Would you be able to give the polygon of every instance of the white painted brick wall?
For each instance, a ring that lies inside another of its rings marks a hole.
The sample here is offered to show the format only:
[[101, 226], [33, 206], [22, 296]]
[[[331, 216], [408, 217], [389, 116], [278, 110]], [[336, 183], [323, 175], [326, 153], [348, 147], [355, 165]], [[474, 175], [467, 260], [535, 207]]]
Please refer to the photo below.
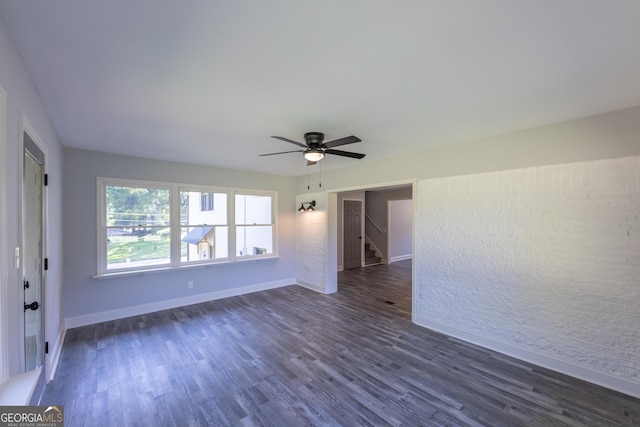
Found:
[[324, 291], [325, 285], [326, 257], [327, 235], [327, 225], [325, 195], [324, 193], [315, 193], [298, 196], [295, 200], [298, 208], [302, 202], [316, 201], [316, 210], [311, 212], [296, 212], [296, 258], [297, 272], [296, 276], [297, 282], [305, 286], [308, 286], [320, 291]]
[[640, 384], [640, 157], [616, 159], [550, 166], [419, 181], [416, 194], [416, 228], [414, 261], [416, 268], [416, 319], [435, 323], [550, 358]]

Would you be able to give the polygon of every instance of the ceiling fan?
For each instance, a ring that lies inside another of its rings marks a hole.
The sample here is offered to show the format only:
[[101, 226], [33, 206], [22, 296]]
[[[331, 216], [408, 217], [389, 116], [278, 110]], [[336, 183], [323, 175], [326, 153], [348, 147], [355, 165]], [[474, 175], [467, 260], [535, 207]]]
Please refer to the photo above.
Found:
[[305, 144], [280, 136], [272, 136], [272, 138], [278, 139], [301, 147], [304, 149], [281, 152], [262, 154], [259, 156], [266, 156], [297, 152], [302, 152], [307, 161], [307, 165], [312, 165], [324, 158], [325, 154], [330, 154], [359, 159], [365, 158], [365, 154], [332, 149], [335, 147], [358, 142], [362, 140], [355, 136], [350, 136], [334, 140], [328, 142], [324, 142], [324, 134], [319, 132], [309, 132], [304, 134]]

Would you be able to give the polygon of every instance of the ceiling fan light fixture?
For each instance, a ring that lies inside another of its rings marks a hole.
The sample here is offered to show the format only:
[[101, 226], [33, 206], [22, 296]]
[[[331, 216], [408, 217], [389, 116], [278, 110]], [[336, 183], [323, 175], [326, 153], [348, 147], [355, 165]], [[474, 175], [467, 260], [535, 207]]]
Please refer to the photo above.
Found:
[[305, 159], [312, 162], [316, 162], [321, 160], [324, 158], [325, 154], [321, 149], [315, 148], [307, 148], [309, 149], [305, 150], [303, 154]]
[[315, 164], [321, 160], [328, 154], [357, 159], [365, 158], [365, 154], [346, 151], [335, 149], [337, 147], [362, 141], [361, 139], [353, 135], [326, 142], [324, 142], [324, 134], [319, 132], [306, 132], [304, 136], [305, 143], [301, 143], [281, 136], [273, 136], [271, 137], [295, 145], [301, 149], [263, 154], [259, 156], [267, 156], [298, 152], [302, 152], [304, 157], [307, 161], [308, 166]]

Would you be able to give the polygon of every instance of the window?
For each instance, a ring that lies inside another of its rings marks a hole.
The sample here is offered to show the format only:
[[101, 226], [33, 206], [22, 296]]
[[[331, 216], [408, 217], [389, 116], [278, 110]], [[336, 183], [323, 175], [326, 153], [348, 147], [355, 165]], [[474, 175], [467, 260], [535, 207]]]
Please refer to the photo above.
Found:
[[[182, 263], [213, 259], [228, 258], [227, 194], [220, 192], [203, 192], [180, 189], [181, 261]], [[218, 206], [217, 210], [213, 209], [213, 205]], [[203, 209], [204, 205], [208, 209]], [[203, 204], [206, 199], [207, 203]]]
[[260, 192], [154, 182], [98, 178], [98, 275], [124, 271], [135, 271], [195, 264], [205, 264], [222, 261], [233, 261], [250, 257], [262, 257], [275, 255], [275, 232], [274, 209], [276, 197], [276, 192]]
[[235, 194], [235, 201], [236, 246], [236, 256], [247, 256], [273, 253], [273, 231], [274, 225], [272, 219], [272, 197], [263, 195], [249, 194]]
[[214, 209], [214, 193], [208, 192], [202, 192], [204, 193], [200, 193], [200, 210], [203, 211], [213, 211]]
[[134, 186], [107, 185], [105, 189], [106, 193], [105, 231], [107, 243], [106, 266], [107, 270], [170, 264], [170, 190], [166, 188]]

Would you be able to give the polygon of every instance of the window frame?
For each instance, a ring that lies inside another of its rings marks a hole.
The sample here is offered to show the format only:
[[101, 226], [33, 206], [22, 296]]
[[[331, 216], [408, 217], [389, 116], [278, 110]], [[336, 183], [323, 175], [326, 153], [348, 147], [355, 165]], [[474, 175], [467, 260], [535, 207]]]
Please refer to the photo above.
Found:
[[[236, 223], [235, 210], [234, 211], [233, 225], [234, 229], [234, 241], [237, 241], [237, 231], [239, 227], [246, 227], [244, 228], [271, 226], [272, 228], [272, 242], [273, 252], [276, 253], [276, 248], [275, 243], [276, 239], [275, 235], [276, 235], [274, 208], [275, 199], [272, 196], [271, 205], [271, 223]], [[236, 206], [236, 196], [248, 196], [269, 197], [269, 195], [264, 192], [247, 190], [248, 191], [238, 190], [233, 193], [233, 198], [234, 210]], [[261, 255], [236, 255], [237, 258], [245, 259]], [[237, 254], [237, 247], [233, 247], [236, 252]], [[272, 254], [263, 254], [267, 256]]]
[[[191, 192], [210, 193], [213, 201], [214, 194], [219, 193], [226, 194], [227, 198], [226, 209], [226, 215], [227, 219], [226, 224], [212, 224], [213, 227], [223, 226], [229, 228], [230, 228], [229, 215], [233, 211], [229, 209], [229, 201], [233, 190], [228, 188], [214, 187], [201, 185], [179, 184], [175, 184], [177, 187], [177, 193], [178, 201], [177, 203], [178, 215], [180, 215], [180, 192]], [[178, 242], [176, 257], [177, 263], [176, 267], [180, 267], [206, 264], [211, 264], [215, 262], [226, 262], [230, 261], [230, 256], [225, 257], [199, 260], [193, 260], [182, 262], [181, 257], [181, 246]], [[190, 224], [183, 225], [179, 217], [176, 237], [181, 243], [181, 231], [182, 227], [199, 226], [206, 224]], [[229, 242], [227, 242], [227, 252], [229, 249]], [[214, 208], [216, 203], [212, 201]], [[211, 211], [202, 211], [205, 212], [213, 212]], [[172, 232], [172, 238], [174, 236]]]
[[[278, 191], [222, 187], [197, 184], [190, 184], [145, 180], [102, 177], [97, 177], [97, 220], [96, 224], [97, 236], [97, 261], [95, 278], [105, 277], [130, 273], [137, 274], [141, 273], [198, 266], [207, 266], [215, 264], [223, 264], [257, 259], [278, 257], [277, 221]], [[169, 197], [170, 259], [168, 263], [120, 268], [108, 268], [107, 254], [108, 250], [107, 239], [107, 186], [166, 189], [170, 191]], [[181, 262], [181, 244], [180, 191], [187, 191], [215, 193], [225, 193], [227, 197], [227, 204], [226, 208], [228, 233], [227, 250], [228, 257]], [[273, 232], [272, 237], [273, 253], [236, 256], [236, 238], [235, 203], [236, 195], [251, 195], [271, 197], [271, 215]]]

